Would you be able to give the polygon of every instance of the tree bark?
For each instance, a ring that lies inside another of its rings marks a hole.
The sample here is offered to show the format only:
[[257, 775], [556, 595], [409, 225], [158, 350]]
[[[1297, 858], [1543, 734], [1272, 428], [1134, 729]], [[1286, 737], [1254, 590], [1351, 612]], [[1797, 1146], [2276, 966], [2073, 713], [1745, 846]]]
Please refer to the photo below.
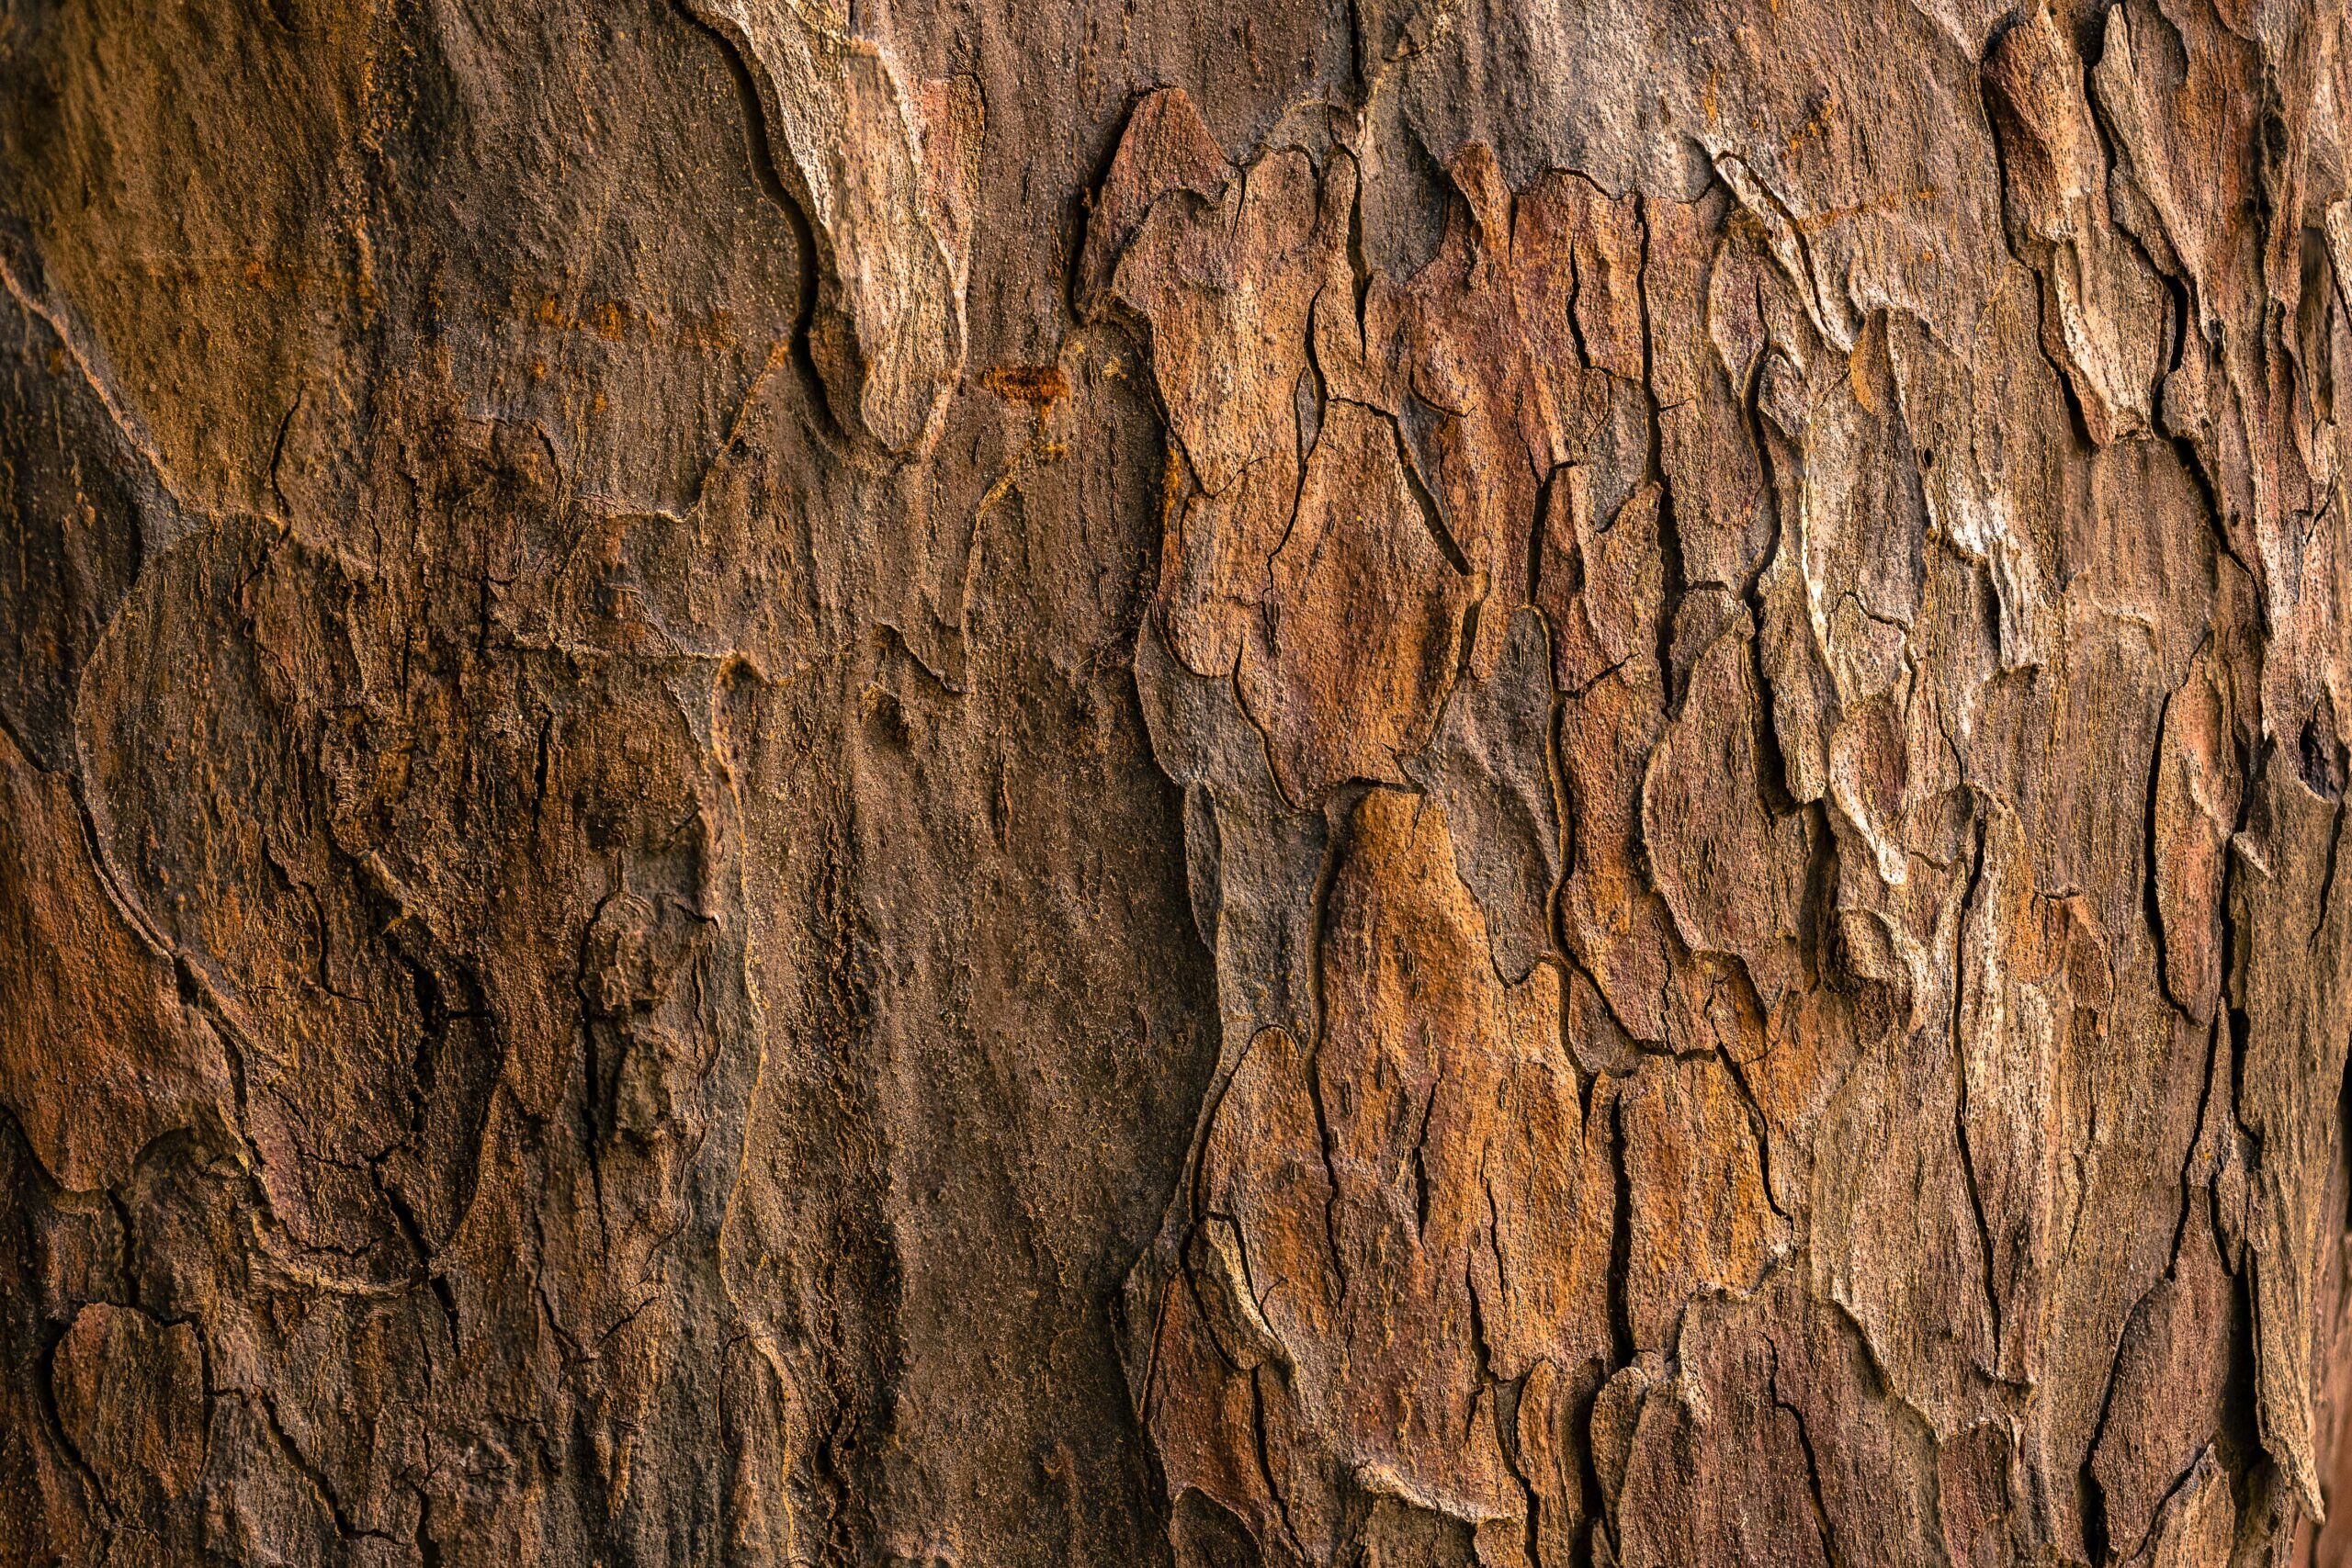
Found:
[[2352, 558], [2333, 377], [2352, 367], [2352, 81], [2343, 6], [2309, 0], [1271, 0], [388, 3], [4, 0], [0, 75], [0, 1564], [1423, 1564], [1465, 1568], [2065, 1563], [2209, 1568], [2352, 1561], [2346, 1055], [2352, 1034], [2352, 896], [2338, 887], [2352, 715]]

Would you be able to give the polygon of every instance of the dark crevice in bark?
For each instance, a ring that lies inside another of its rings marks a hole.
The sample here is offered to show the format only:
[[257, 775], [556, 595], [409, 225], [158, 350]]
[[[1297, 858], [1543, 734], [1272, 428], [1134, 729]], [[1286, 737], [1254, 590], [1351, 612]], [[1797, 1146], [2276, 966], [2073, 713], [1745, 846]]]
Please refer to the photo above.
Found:
[[[2166, 997], [2182, 1018], [2190, 1017], [2182, 977], [2173, 975], [2172, 939], [2162, 913], [2158, 887], [2160, 784], [2165, 750], [2165, 732], [2173, 702], [2178, 699], [2180, 687], [2167, 693], [2156, 714], [2155, 737], [2145, 775], [2138, 883], [2141, 908]], [[2210, 632], [2202, 647], [2211, 648]]]
[[[2075, 1474], [2076, 1502], [2089, 1562], [2098, 1566], [2112, 1562], [2116, 1554], [2110, 1549], [2104, 1487], [2098, 1475], [2096, 1463], [2112, 1409], [2120, 1372], [2122, 1346], [2119, 1343], [2110, 1359], [2101, 1392], [2099, 1408]], [[2154, 1286], [2121, 1318], [2127, 1334], [2141, 1306], [2154, 1292]]]
[[767, 127], [768, 118], [750, 65], [737, 41], [699, 16], [685, 0], [671, 0], [679, 16], [715, 43], [730, 75], [742, 110], [748, 157], [756, 183], [791, 228], [800, 272], [797, 314], [786, 337], [787, 353], [804, 394], [800, 404], [814, 427], [834, 446], [846, 446], [849, 436], [834, 415], [822, 375], [812, 357], [811, 331], [822, 285], [820, 262], [814, 229], [805, 205], [793, 192], [775, 164]]
[[1955, 1100], [1953, 1130], [1956, 1147], [1974, 1223], [1980, 1258], [1983, 1290], [1992, 1334], [1996, 1366], [2002, 1360], [2003, 1320], [1996, 1287], [1996, 1247], [1980, 1186], [1968, 1124], [1969, 1097], [1965, 1036], [1962, 1013], [1964, 987], [1964, 953], [1970, 923], [1987, 916], [1974, 906], [1983, 874], [1987, 827], [1980, 814], [1975, 823], [1974, 842], [1969, 874], [1962, 894], [1955, 929], [1955, 959], [1951, 976], [1952, 1005], [1950, 1020]]
[[[2251, 1044], [2251, 1021], [2245, 1008], [2245, 964], [2250, 957], [2250, 934], [2241, 929], [2238, 906], [2244, 874], [2235, 848], [2240, 836], [2252, 830], [2261, 793], [2262, 770], [2269, 764], [2270, 742], [2242, 741], [2239, 761], [2243, 780], [2239, 815], [2232, 837], [2233, 851], [2224, 860], [2223, 884], [2218, 908], [2223, 930], [2222, 1005], [2230, 1051], [2231, 1108], [2234, 1131], [2258, 1152], [2258, 1135], [2243, 1122], [2246, 1089], [2245, 1077]], [[2217, 1234], [2227, 1236], [2230, 1229], [2222, 1224], [2217, 1191]]]
[[45, 1323], [40, 1325], [38, 1348], [31, 1376], [23, 1381], [35, 1397], [43, 1433], [52, 1447], [63, 1457], [84, 1492], [98, 1510], [100, 1533], [109, 1539], [119, 1526], [119, 1512], [90, 1463], [67, 1429], [56, 1398], [56, 1354], [71, 1324]]
[[1678, 695], [1674, 689], [1673, 637], [1676, 615], [1688, 588], [1681, 552], [1674, 490], [1664, 466], [1662, 412], [1657, 393], [1654, 368], [1655, 335], [1648, 281], [1652, 265], [1649, 198], [1645, 197], [1635, 205], [1641, 235], [1636, 288], [1641, 333], [1642, 391], [1645, 399], [1647, 443], [1645, 462], [1645, 480], [1658, 485], [1657, 532], [1660, 557], [1661, 608], [1655, 634], [1661, 707], [1669, 719], [1678, 711]]
[[1337, 1154], [1337, 1136], [1326, 1100], [1321, 1074], [1322, 1053], [1329, 1035], [1328, 1001], [1323, 980], [1323, 955], [1330, 940], [1331, 895], [1338, 877], [1346, 833], [1340, 826], [1348, 815], [1336, 795], [1328, 809], [1327, 819], [1333, 825], [1317, 872], [1311, 924], [1314, 954], [1306, 966], [1316, 1038], [1306, 1044], [1305, 1072], [1317, 1126], [1317, 1145], [1326, 1183], [1322, 1222], [1338, 1304], [1345, 1308], [1351, 1285], [1340, 1237], [1340, 1187]]
[[305, 1482], [330, 1519], [338, 1537], [346, 1541], [379, 1533], [356, 1529], [325, 1474], [285, 1429], [274, 1396], [267, 1392], [236, 1391], [249, 1410], [258, 1410], [262, 1427], [273, 1444]]
[[1374, 410], [1392, 432], [1399, 465], [1416, 503], [1416, 511], [1433, 542], [1457, 575], [1467, 578], [1475, 575], [1468, 556], [1446, 522], [1441, 504], [1420, 467], [1411, 432], [1411, 425], [1423, 418], [1432, 423], [1444, 414], [1409, 389], [1404, 395], [1402, 412], [1394, 414]]
[[1718, 1043], [1715, 1054], [1740, 1096], [1745, 1114], [1756, 1141], [1759, 1179], [1767, 1205], [1776, 1216], [1787, 1222], [1792, 1218], [1781, 1204], [1774, 1185], [1770, 1128], [1760, 1103], [1745, 1070], [1726, 1047]]
[[2087, 450], [2095, 446], [2079, 394], [2070, 376], [2050, 351], [2055, 286], [2050, 275], [2054, 258], [2036, 265], [2020, 247], [2020, 223], [2010, 214], [2010, 154], [2005, 145], [2004, 123], [2008, 118], [1986, 67], [2004, 37], [2025, 22], [2021, 12], [2012, 12], [1991, 33], [1978, 73], [1979, 107], [1994, 154], [1995, 176], [2000, 205], [2000, 230], [2004, 245], [2012, 261], [2029, 272], [2035, 279], [2040, 322], [2034, 341], [2040, 357], [2055, 382], [2069, 416], [2069, 428], [2078, 447]]
[[[1746, 385], [1734, 389], [1744, 424], [1754, 451], [1760, 475], [1759, 496], [1770, 521], [1770, 537], [1737, 591], [1749, 622], [1747, 654], [1757, 693], [1756, 739], [1765, 806], [1778, 816], [1798, 807], [1787, 783], [1789, 773], [1786, 753], [1778, 732], [1770, 681], [1764, 665], [1763, 641], [1768, 622], [1761, 582], [1788, 539], [1779, 480], [1779, 468], [1761, 402], [1764, 369], [1776, 351], [1768, 344], [1752, 358]], [[1760, 292], [1757, 301], [1759, 315], [1763, 314]]]
[[[1521, 1494], [1523, 1510], [1521, 1540], [1528, 1564], [1539, 1564], [1543, 1504], [1528, 1473], [1520, 1449], [1516, 1420], [1527, 1376], [1509, 1380], [1498, 1379], [1494, 1370], [1484, 1310], [1473, 1269], [1465, 1268], [1464, 1282], [1479, 1384], [1487, 1395], [1498, 1450], [1506, 1472]], [[1497, 1216], [1490, 1189], [1488, 1198], [1490, 1247]], [[1499, 1252], [1496, 1258], [1499, 1279]]]
[[2213, 1086], [2225, 1032], [2224, 1020], [2218, 1018], [2207, 1027], [2207, 1049], [2203, 1085], [2199, 1093], [2198, 1113], [2184, 1149], [2179, 1175], [2181, 1207], [2167, 1256], [2166, 1279], [2176, 1276], [2189, 1220], [2200, 1197], [2194, 1172], [2214, 1115]]
[[1323, 1207], [1325, 1239], [1340, 1305], [1344, 1308], [1351, 1285], [1340, 1241], [1339, 1212], [1341, 1197], [1336, 1153], [1336, 1136], [1326, 1103], [1321, 1079], [1321, 1043], [1319, 1040], [1307, 1057], [1306, 1072], [1310, 1099], [1316, 1117], [1318, 1142], [1327, 1188]]
[[1421, 1105], [1409, 1160], [1415, 1189], [1416, 1231], [1425, 1235], [1428, 1227], [1432, 1192], [1427, 1158], [1427, 1144], [1438, 1086], [1433, 1082], [1430, 1091]]
[[1607, 1286], [1613, 1366], [1620, 1368], [1632, 1364], [1637, 1350], [1631, 1314], [1630, 1286], [1632, 1265], [1632, 1171], [1627, 1160], [1623, 1095], [1611, 1101], [1609, 1127], [1611, 1168], [1614, 1180], [1614, 1200]]
[[1804, 1464], [1807, 1496], [1823, 1555], [1830, 1568], [1845, 1568], [1845, 1561], [1839, 1550], [1824, 1494], [1819, 1463], [1806, 1420], [1801, 1408], [1788, 1401], [1778, 1386], [1779, 1361], [1778, 1348], [1767, 1341], [1769, 1357], [1768, 1387], [1774, 1406], [1785, 1414], [1792, 1427]]
[[1803, 804], [1808, 855], [1804, 893], [1799, 903], [1799, 934], [1804, 982], [1809, 987], [1832, 985], [1839, 939], [1837, 928], [1837, 901], [1839, 873], [1838, 844], [1826, 805], [1817, 800]]
[[1283, 1532], [1292, 1551], [1304, 1560], [1306, 1555], [1293, 1521], [1285, 1493], [1275, 1474], [1266, 1428], [1264, 1379], [1265, 1368], [1254, 1369], [1250, 1372], [1252, 1424], [1256, 1457], [1260, 1473], [1275, 1505]]

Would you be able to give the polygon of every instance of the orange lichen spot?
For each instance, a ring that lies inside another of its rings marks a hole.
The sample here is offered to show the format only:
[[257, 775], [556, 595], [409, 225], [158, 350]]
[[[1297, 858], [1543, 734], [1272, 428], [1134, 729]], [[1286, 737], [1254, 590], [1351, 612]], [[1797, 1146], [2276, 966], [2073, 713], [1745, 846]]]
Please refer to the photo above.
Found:
[[596, 306], [594, 318], [594, 329], [597, 336], [607, 342], [618, 342], [624, 334], [627, 319], [623, 307], [617, 301], [606, 300]]
[[1069, 395], [1069, 383], [1057, 365], [1039, 366], [998, 366], [989, 367], [981, 378], [983, 385], [1003, 399], [1031, 407], [1042, 418], [1052, 403]]
[[1161, 512], [1164, 525], [1172, 527], [1180, 512], [1184, 493], [1184, 469], [1182, 451], [1178, 444], [1171, 440], [1165, 444], [1161, 490]]

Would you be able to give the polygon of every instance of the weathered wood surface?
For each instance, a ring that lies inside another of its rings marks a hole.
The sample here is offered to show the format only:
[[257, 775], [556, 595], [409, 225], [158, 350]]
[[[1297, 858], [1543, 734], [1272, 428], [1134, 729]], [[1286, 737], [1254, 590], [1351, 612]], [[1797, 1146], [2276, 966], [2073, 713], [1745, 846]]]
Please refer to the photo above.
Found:
[[2352, 724], [2352, 554], [2334, 376], [2352, 372], [2352, 62], [2328, 0], [1124, 1], [707, 0], [513, 5], [10, 0], [0, 31], [0, 1564], [2120, 1564], [2191, 1568], [2352, 1561], [2346, 1052], [2352, 1036], [2352, 895], [2338, 886]]

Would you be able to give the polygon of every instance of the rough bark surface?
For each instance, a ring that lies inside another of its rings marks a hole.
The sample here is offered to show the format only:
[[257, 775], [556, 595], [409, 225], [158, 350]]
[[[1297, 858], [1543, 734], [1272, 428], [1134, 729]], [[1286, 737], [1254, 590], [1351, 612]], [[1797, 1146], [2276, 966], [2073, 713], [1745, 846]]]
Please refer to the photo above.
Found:
[[2351, 891], [2338, 886], [2352, 742], [2352, 544], [2333, 377], [2352, 368], [2352, 61], [2333, 0], [1122, 0], [0, 1], [0, 1564], [1031, 1564], [2237, 1568], [2352, 1561]]

